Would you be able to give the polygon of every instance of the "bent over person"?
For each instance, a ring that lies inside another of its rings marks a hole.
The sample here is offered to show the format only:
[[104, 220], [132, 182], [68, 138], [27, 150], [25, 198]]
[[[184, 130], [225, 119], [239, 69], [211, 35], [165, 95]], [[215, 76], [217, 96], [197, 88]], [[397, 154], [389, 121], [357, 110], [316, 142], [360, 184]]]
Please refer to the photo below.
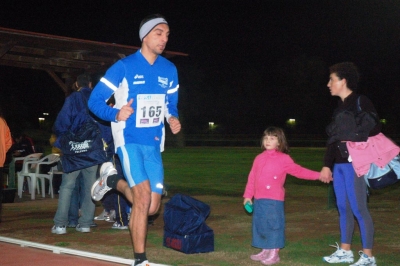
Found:
[[[181, 127], [178, 117], [177, 105], [179, 84], [177, 70], [173, 63], [161, 56], [167, 44], [169, 33], [169, 25], [163, 16], [157, 14], [146, 17], [140, 24], [139, 36], [142, 42], [141, 49], [135, 53], [115, 63], [101, 79], [94, 89], [89, 100], [89, 107], [94, 114], [104, 120], [111, 121], [112, 130], [116, 151], [121, 161], [125, 178], [117, 173], [111, 162], [103, 163], [100, 169], [100, 177], [92, 187], [92, 198], [99, 201], [106, 192], [113, 188], [121, 192], [133, 205], [129, 222], [134, 254], [134, 266], [149, 264], [146, 256], [145, 249], [148, 216], [156, 213], [160, 206], [163, 187], [164, 173], [161, 156], [164, 145], [164, 116], [168, 122], [173, 133], [178, 133]], [[108, 106], [106, 102], [114, 93], [115, 103], [114, 107]]]

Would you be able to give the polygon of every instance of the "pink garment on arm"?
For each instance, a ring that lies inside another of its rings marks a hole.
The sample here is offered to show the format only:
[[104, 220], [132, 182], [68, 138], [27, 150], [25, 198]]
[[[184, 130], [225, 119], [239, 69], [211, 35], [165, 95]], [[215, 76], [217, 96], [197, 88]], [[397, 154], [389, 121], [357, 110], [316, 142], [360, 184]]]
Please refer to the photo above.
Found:
[[356, 173], [359, 177], [368, 173], [371, 163], [375, 164], [379, 167], [383, 167], [389, 163], [393, 158], [399, 154], [400, 148], [391, 140], [381, 133], [380, 133], [375, 136], [369, 137], [366, 142], [352, 142], [348, 141], [346, 144], [351, 157], [353, 166]]

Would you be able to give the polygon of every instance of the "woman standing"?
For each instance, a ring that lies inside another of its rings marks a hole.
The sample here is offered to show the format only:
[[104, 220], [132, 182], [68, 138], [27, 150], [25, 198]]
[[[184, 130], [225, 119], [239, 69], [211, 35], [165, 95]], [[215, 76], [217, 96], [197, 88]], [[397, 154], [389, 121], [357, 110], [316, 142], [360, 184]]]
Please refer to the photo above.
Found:
[[341, 238], [341, 244], [336, 246], [337, 250], [330, 256], [323, 257], [323, 260], [329, 263], [353, 263], [354, 259], [353, 253], [351, 249], [352, 238], [355, 222], [354, 217], [357, 219], [360, 230], [363, 250], [359, 252], [360, 258], [357, 262], [352, 265], [376, 266], [376, 261], [372, 254], [374, 230], [372, 219], [367, 206], [367, 186], [363, 177], [358, 177], [355, 172], [348, 154], [346, 145], [346, 141], [358, 142], [367, 140], [369, 136], [374, 136], [380, 133], [381, 126], [375, 109], [371, 101], [365, 96], [356, 94], [357, 87], [359, 79], [359, 73], [357, 68], [353, 63], [347, 62], [336, 64], [330, 67], [330, 78], [327, 85], [329, 88], [332, 96], [336, 96], [340, 97], [338, 105], [333, 114], [333, 120], [327, 128], [327, 132], [329, 137], [326, 151], [324, 159], [324, 166], [321, 171], [321, 178], [328, 178], [332, 176], [333, 169], [333, 185], [337, 200], [337, 204], [339, 215]]

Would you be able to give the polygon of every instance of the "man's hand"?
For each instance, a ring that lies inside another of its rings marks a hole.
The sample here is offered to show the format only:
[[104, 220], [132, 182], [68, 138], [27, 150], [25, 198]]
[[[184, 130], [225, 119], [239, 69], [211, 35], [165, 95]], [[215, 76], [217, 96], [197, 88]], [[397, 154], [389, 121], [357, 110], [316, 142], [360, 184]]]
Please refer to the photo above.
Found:
[[179, 120], [177, 119], [179, 118], [174, 117], [170, 117], [168, 120], [168, 122], [170, 126], [171, 130], [173, 134], [177, 134], [181, 129], [181, 125]]
[[126, 121], [134, 112], [133, 108], [131, 106], [133, 102], [133, 99], [131, 99], [126, 105], [122, 106], [122, 107], [117, 114], [116, 119], [118, 121]]
[[319, 179], [321, 182], [328, 183], [332, 181], [333, 181], [332, 174], [332, 173], [329, 167], [323, 167], [320, 173], [320, 177]]

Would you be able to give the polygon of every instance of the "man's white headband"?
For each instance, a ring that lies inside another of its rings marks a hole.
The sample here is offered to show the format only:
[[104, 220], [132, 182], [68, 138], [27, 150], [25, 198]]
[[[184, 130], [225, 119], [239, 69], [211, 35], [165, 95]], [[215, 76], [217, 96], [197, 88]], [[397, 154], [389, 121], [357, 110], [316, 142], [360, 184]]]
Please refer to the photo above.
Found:
[[159, 24], [166, 24], [168, 25], [167, 21], [163, 18], [155, 18], [151, 20], [150, 20], [143, 24], [139, 31], [139, 36], [141, 41], [143, 41], [143, 39], [153, 28]]

